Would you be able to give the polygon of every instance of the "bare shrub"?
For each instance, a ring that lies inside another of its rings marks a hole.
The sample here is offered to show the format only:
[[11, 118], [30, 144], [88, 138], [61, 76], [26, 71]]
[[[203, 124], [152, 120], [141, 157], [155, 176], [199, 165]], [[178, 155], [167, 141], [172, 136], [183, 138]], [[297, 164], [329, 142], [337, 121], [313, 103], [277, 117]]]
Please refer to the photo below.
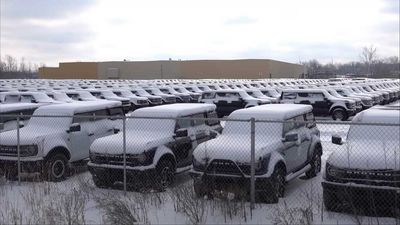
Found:
[[50, 224], [66, 224], [70, 225], [75, 224], [85, 224], [85, 207], [87, 203], [87, 198], [78, 191], [76, 190], [71, 191], [73, 192], [62, 195], [61, 196], [58, 201], [49, 201], [46, 205], [46, 209], [45, 209], [47, 220]]
[[205, 222], [208, 211], [208, 205], [205, 199], [197, 198], [194, 194], [191, 183], [182, 185], [181, 185], [172, 189], [170, 195], [174, 203], [174, 208], [176, 212], [181, 212], [186, 215], [189, 220], [191, 224], [200, 224]]

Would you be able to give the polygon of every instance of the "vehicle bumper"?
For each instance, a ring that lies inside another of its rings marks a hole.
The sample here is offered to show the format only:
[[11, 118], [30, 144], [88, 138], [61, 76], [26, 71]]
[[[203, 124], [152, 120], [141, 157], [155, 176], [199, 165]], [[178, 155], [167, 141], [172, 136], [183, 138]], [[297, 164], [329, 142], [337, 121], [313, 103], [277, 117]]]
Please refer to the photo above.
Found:
[[357, 110], [355, 109], [348, 109], [350, 110], [346, 110], [346, 111], [348, 115], [348, 116], [352, 116], [356, 114], [357, 112]]
[[[38, 159], [40, 160], [24, 161], [21, 160], [20, 163], [21, 172], [30, 173], [40, 172], [42, 171], [43, 161], [42, 159]], [[18, 168], [18, 161], [14, 160], [0, 160], [0, 170], [2, 171], [11, 170], [17, 170]]]
[[[250, 191], [251, 181], [250, 176], [231, 175], [217, 174], [209, 174], [202, 172], [196, 171], [192, 169], [189, 173], [193, 179], [195, 184], [201, 185], [206, 188], [208, 192], [217, 191], [226, 191], [233, 192], [240, 191], [241, 193], [246, 192], [248, 195]], [[272, 186], [271, 178], [266, 176], [260, 175], [262, 176], [256, 175], [255, 178], [255, 192], [258, 193], [268, 192]]]
[[[91, 175], [99, 179], [105, 179], [112, 180], [112, 182], [124, 182], [124, 170], [122, 166], [116, 166], [100, 164], [96, 164], [89, 162], [88, 165], [88, 169]], [[127, 182], [131, 186], [146, 186], [154, 184], [155, 179], [157, 174], [155, 168], [148, 168], [143, 170], [135, 169], [131, 167], [126, 167], [126, 176]]]
[[375, 204], [376, 206], [395, 205], [400, 206], [400, 188], [383, 186], [378, 186], [366, 185], [350, 183], [339, 183], [327, 181], [323, 181], [322, 186], [325, 194], [327, 192], [336, 196], [340, 201], [345, 202], [349, 202], [349, 201], [353, 204], [358, 205]]

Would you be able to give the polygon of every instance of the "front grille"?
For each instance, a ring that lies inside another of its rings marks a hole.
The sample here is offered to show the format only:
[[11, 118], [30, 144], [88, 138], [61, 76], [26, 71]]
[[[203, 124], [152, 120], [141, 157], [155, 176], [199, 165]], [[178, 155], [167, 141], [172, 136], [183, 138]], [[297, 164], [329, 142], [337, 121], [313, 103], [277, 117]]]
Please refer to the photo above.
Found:
[[109, 154], [105, 155], [101, 154], [90, 154], [90, 161], [96, 164], [100, 164], [117, 165], [122, 165], [123, 163], [123, 156], [122, 154], [114, 155]]
[[137, 103], [143, 105], [143, 104], [147, 104], [149, 102], [146, 100], [138, 100]]
[[400, 187], [400, 171], [386, 170], [352, 170], [336, 169], [336, 174], [333, 176], [331, 175], [335, 181], [342, 182], [342, 183], [347, 182], [351, 182], [359, 184], [373, 185], [380, 186], [387, 186]]
[[121, 103], [122, 101], [122, 105], [130, 105], [130, 101], [128, 100], [122, 100]]
[[156, 98], [149, 98], [150, 102], [153, 103], [161, 103], [162, 101], [162, 99]]
[[208, 166], [206, 170], [206, 172], [220, 174], [238, 175], [242, 175], [242, 174], [238, 166], [233, 162], [229, 160], [213, 160]]
[[176, 102], [176, 98], [174, 97], [167, 97], [166, 100], [168, 102]]
[[0, 146], [0, 154], [2, 155], [13, 156], [17, 156], [17, 146], [7, 146], [4, 145]]

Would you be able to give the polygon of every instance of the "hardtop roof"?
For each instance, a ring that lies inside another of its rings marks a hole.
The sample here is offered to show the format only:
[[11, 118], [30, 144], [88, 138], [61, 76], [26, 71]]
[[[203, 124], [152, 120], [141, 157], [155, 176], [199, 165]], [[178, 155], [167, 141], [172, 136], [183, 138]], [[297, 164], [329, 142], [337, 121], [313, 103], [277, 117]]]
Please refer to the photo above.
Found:
[[104, 100], [102, 101], [90, 101], [80, 102], [66, 103], [50, 105], [43, 106], [37, 109], [34, 114], [39, 115], [73, 115], [78, 113], [82, 113], [92, 111], [121, 106], [121, 102], [119, 101], [109, 101]]
[[308, 105], [296, 104], [270, 104], [266, 105], [256, 106], [251, 108], [241, 109], [237, 110], [230, 114], [229, 119], [247, 119], [254, 118], [257, 120], [270, 120], [283, 121], [290, 118], [307, 113], [312, 111], [312, 106]]
[[149, 107], [139, 109], [133, 112], [130, 116], [137, 117], [148, 117], [169, 118], [173, 118], [182, 117], [198, 113], [208, 112], [211, 111], [215, 111], [216, 107], [214, 104], [194, 103], [178, 103], [174, 104]]

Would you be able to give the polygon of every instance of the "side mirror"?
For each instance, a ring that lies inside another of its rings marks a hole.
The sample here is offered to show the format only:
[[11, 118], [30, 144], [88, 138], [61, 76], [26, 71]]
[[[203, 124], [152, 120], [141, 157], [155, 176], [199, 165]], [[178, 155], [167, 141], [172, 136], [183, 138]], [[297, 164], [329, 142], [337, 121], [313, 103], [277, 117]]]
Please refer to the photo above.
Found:
[[32, 103], [38, 103], [36, 100], [32, 99], [31, 102]]
[[175, 132], [175, 136], [176, 138], [179, 137], [187, 137], [188, 135], [188, 130], [186, 129], [179, 129]]
[[114, 134], [116, 134], [120, 132], [120, 129], [116, 128], [114, 128], [113, 131]]
[[4, 123], [0, 123], [0, 130], [3, 130], [4, 128]]
[[18, 123], [19, 128], [25, 127], [24, 126], [24, 122], [23, 121], [19, 121], [19, 125]]
[[293, 133], [291, 134], [286, 134], [285, 137], [281, 140], [284, 142], [295, 142], [299, 140], [298, 134], [297, 133]]
[[73, 123], [75, 124], [71, 124], [70, 129], [69, 127], [68, 133], [76, 132], [81, 131], [81, 127], [79, 123]]
[[331, 138], [332, 143], [338, 145], [342, 145], [343, 143], [342, 138], [339, 136], [332, 136], [332, 140]]

